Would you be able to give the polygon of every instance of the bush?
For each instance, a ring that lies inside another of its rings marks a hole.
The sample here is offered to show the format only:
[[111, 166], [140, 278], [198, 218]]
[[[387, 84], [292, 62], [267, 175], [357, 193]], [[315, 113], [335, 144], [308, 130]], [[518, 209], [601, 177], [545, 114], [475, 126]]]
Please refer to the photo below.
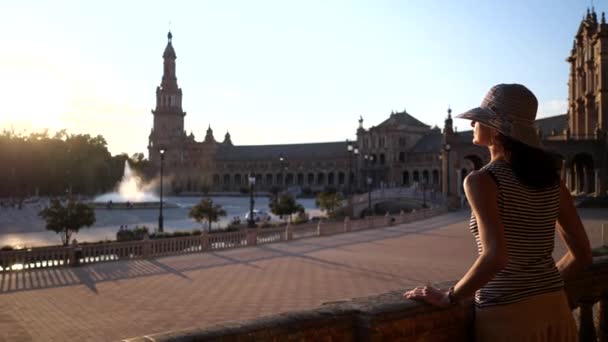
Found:
[[101, 240], [93, 242], [78, 242], [79, 245], [96, 245], [110, 243], [117, 242], [115, 241], [109, 240], [105, 239], [107, 240]]
[[149, 232], [148, 228], [145, 226], [137, 226], [133, 229], [133, 233], [135, 240], [143, 240], [145, 234], [148, 234]]
[[146, 226], [137, 226], [132, 229], [123, 229], [119, 230], [116, 234], [116, 240], [120, 242], [125, 241], [136, 241], [143, 240], [144, 236], [150, 232]]
[[237, 227], [233, 226], [228, 226], [227, 228], [219, 229], [212, 230], [207, 233], [212, 234], [231, 232], [235, 232], [241, 230]]
[[14, 250], [14, 247], [10, 245], [6, 245], [2, 247], [1, 246], [0, 251], [10, 251]]
[[149, 236], [151, 240], [152, 239], [176, 238], [179, 237], [195, 236], [199, 236], [201, 235], [201, 231], [197, 229], [198, 230], [188, 231], [164, 232], [157, 232], [153, 233]]
[[133, 231], [126, 229], [120, 229], [116, 234], [116, 240], [120, 242], [126, 241], [130, 241], [135, 240], [134, 234]]

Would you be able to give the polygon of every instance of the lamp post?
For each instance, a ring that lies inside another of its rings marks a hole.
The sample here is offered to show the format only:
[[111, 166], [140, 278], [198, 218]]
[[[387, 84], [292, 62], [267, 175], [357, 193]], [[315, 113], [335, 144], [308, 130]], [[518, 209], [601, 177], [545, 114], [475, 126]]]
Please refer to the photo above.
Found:
[[365, 181], [366, 191], [368, 194], [368, 212], [370, 215], [372, 214], [371, 209], [371, 201], [372, 183], [373, 179], [370, 174], [369, 169], [368, 163], [370, 163], [374, 160], [372, 155], [365, 154], [364, 157], [364, 165], [365, 177], [366, 177]]
[[354, 165], [355, 163], [354, 170], [355, 168], [354, 176], [355, 192], [358, 191], [359, 187], [358, 183], [358, 179], [357, 175], [359, 171], [358, 170], [358, 158], [359, 150], [357, 146], [354, 146], [353, 152], [354, 158]]
[[446, 194], [449, 199], [450, 193], [450, 157], [451, 144], [445, 144], [444, 148], [446, 152], [446, 181], [447, 189]]
[[254, 199], [253, 195], [255, 182], [255, 176], [251, 173], [248, 178], [250, 189], [250, 208], [248, 224], [248, 228], [255, 228], [255, 223], [253, 215], [254, 205]]
[[159, 232], [163, 232], [164, 231], [163, 212], [163, 173], [164, 159], [165, 149], [161, 148], [159, 151], [160, 155], [160, 202], [159, 211], [158, 226]]
[[348, 181], [348, 193], [349, 197], [351, 193], [352, 175], [352, 154], [354, 147], [352, 143], [347, 138], [346, 143], [347, 141], [347, 147], [348, 161], [349, 171], [347, 179]]
[[367, 171], [368, 165], [369, 154], [364, 154], [363, 159], [363, 170], [364, 184], [363, 184], [365, 188], [364, 190], [367, 192], [369, 188], [367, 183], [368, 173], [368, 169]]
[[281, 175], [281, 191], [283, 191], [283, 189], [286, 183], [285, 175], [284, 171], [285, 167], [286, 169], [285, 162], [286, 164], [284, 156], [281, 154], [279, 158], [280, 163]]

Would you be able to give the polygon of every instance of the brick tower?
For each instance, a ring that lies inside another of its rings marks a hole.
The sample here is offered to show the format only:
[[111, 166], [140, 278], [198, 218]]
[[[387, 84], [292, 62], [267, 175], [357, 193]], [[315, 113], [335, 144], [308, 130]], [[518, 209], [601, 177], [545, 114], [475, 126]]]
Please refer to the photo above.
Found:
[[149, 142], [148, 146], [149, 158], [153, 165], [158, 166], [160, 162], [159, 149], [165, 149], [165, 160], [168, 165], [174, 164], [181, 154], [180, 148], [186, 138], [186, 133], [184, 130], [184, 117], [186, 114], [182, 108], [182, 90], [178, 87], [176, 75], [176, 55], [172, 43], [172, 33], [169, 31], [167, 45], [163, 54], [163, 73], [161, 85], [156, 88], [156, 107], [151, 111], [154, 117], [152, 130], [149, 137]]

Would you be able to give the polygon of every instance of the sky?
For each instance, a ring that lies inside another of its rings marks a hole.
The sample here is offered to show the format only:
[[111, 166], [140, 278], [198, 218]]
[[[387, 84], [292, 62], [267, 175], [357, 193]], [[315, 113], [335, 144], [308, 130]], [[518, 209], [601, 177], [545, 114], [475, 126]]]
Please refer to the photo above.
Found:
[[[194, 1], [60, 1], [22, 1], [0, 2], [0, 36], [3, 46], [0, 56], [0, 128], [29, 133], [65, 129], [69, 132], [105, 136], [111, 154], [144, 152], [146, 156], [156, 88], [162, 77], [162, 54], [167, 42], [167, 32], [171, 29], [176, 56], [178, 85], [182, 88], [186, 131], [202, 141], [209, 124], [219, 142], [228, 130], [236, 146], [354, 140], [359, 117], [363, 116], [365, 129], [382, 122], [394, 111], [406, 111], [426, 124], [442, 127], [449, 105], [455, 114], [479, 105], [487, 90], [494, 84], [516, 82], [528, 86], [540, 100], [538, 118], [566, 113], [567, 108], [568, 56], [579, 24], [588, 7], [594, 5], [598, 15], [608, 7], [607, 1], [563, 0], [521, 0], [397, 1], [372, 0], [240, 1], [236, 0]], [[468, 121], [454, 120], [458, 130], [469, 130]]]

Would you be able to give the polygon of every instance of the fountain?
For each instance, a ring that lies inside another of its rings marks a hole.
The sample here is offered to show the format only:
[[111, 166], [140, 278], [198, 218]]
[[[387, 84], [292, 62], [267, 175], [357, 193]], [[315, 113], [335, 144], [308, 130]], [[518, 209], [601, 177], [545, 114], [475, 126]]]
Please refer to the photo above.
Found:
[[[110, 209], [117, 208], [125, 209], [138, 208], [158, 208], [160, 204], [158, 196], [151, 190], [157, 185], [153, 182], [148, 184], [144, 184], [141, 179], [131, 168], [127, 160], [125, 163], [123, 176], [117, 187], [117, 191], [111, 193], [107, 193], [96, 197], [92, 202], [94, 208], [106, 208]], [[163, 200], [163, 207], [177, 207], [175, 204], [167, 203]]]

